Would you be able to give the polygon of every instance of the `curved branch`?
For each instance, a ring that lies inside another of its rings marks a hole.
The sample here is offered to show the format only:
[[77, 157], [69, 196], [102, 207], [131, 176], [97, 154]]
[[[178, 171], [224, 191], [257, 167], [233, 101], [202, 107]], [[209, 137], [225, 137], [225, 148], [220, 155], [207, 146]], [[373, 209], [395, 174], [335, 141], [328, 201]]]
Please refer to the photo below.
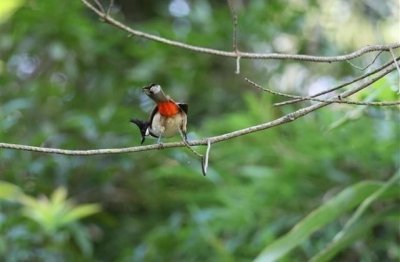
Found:
[[363, 67], [357, 66], [352, 63], [349, 61], [347, 61], [351, 66], [358, 69], [359, 70], [363, 71], [370, 67], [371, 65], [375, 63], [375, 62], [383, 51], [379, 51], [375, 56], [373, 60], [365, 66]]
[[[389, 61], [389, 62], [375, 69], [370, 72], [343, 83], [335, 87], [317, 93], [307, 97], [294, 99], [285, 101], [283, 102], [276, 103], [273, 105], [277, 106], [281, 106], [289, 104], [291, 104], [299, 102], [306, 100], [310, 98], [314, 98], [331, 92], [336, 91], [344, 87], [355, 83], [372, 75], [393, 64], [393, 61]], [[400, 60], [400, 56], [393, 60], [396, 61]]]
[[245, 78], [245, 82], [246, 81], [257, 88], [263, 91], [276, 95], [289, 98], [295, 99], [299, 99], [302, 101], [306, 100], [307, 101], [328, 102], [336, 103], [353, 105], [374, 106], [393, 106], [400, 105], [400, 101], [396, 101], [374, 102], [364, 102], [360, 101], [344, 100], [339, 97], [341, 96], [339, 96], [335, 99], [323, 99], [306, 96], [293, 95], [280, 92], [276, 91], [263, 87], [247, 78]]
[[[314, 105], [303, 108], [274, 120], [269, 122], [235, 131], [217, 136], [190, 141], [186, 142], [191, 146], [206, 145], [224, 141], [241, 136], [267, 129], [293, 121], [329, 104], [333, 103], [337, 96], [333, 96], [331, 100], [314, 104]], [[107, 154], [128, 153], [146, 151], [168, 148], [178, 147], [182, 147], [186, 146], [184, 142], [175, 142], [171, 143], [166, 143], [161, 145], [157, 144], [124, 148], [106, 149], [82, 150], [70, 150], [54, 148], [49, 148], [7, 143], [0, 143], [0, 148], [48, 153], [68, 155], [94, 155]], [[396, 69], [396, 65], [392, 63], [392, 65], [383, 70], [364, 82], [353, 88], [341, 93], [340, 97], [345, 98], [360, 91]]]
[[103, 21], [112, 25], [128, 33], [129, 34], [165, 44], [196, 52], [214, 55], [234, 58], [257, 59], [270, 59], [293, 60], [316, 62], [323, 62], [327, 63], [350, 60], [361, 56], [366, 53], [378, 51], [386, 51], [388, 52], [392, 49], [400, 48], [400, 42], [384, 45], [374, 45], [366, 46], [358, 50], [345, 55], [333, 56], [319, 56], [295, 54], [265, 53], [242, 52], [238, 50], [232, 51], [226, 51], [192, 45], [172, 40], [136, 30], [118, 21], [95, 7], [86, 0], [81, 0], [85, 6], [86, 6], [98, 15]]

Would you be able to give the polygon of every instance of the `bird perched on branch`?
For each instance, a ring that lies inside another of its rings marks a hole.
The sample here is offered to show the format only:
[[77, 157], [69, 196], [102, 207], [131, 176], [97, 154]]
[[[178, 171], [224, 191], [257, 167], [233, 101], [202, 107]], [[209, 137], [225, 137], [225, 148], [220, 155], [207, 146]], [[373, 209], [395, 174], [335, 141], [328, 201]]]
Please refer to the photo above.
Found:
[[144, 87], [143, 90], [147, 96], [149, 96], [156, 104], [147, 121], [136, 119], [131, 119], [130, 121], [138, 126], [142, 137], [141, 144], [145, 141], [145, 137], [149, 135], [153, 137], [158, 138], [157, 142], [160, 143], [162, 137], [171, 137], [177, 134], [180, 134], [187, 141], [186, 132], [188, 105], [184, 103], [177, 103], [164, 93], [160, 85], [156, 84], [151, 84], [151, 85]]

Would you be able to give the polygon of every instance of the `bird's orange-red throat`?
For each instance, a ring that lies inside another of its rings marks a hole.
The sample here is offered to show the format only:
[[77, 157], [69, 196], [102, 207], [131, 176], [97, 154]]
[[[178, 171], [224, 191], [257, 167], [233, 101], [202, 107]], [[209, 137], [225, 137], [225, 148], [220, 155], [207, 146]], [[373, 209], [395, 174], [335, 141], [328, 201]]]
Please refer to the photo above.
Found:
[[161, 102], [157, 103], [158, 111], [161, 115], [167, 117], [171, 117], [179, 113], [180, 112], [180, 108], [179, 107], [175, 102], [171, 101], [167, 101], [165, 102]]

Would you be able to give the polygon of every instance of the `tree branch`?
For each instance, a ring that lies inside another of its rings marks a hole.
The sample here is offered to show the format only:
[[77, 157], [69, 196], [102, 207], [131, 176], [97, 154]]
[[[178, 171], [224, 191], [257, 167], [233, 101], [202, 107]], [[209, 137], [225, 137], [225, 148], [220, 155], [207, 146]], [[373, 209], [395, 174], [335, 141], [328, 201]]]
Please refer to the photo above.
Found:
[[363, 71], [370, 67], [371, 65], [375, 63], [375, 62], [383, 51], [379, 51], [375, 56], [373, 60], [370, 63], [363, 67], [357, 66], [352, 63], [349, 61], [347, 61], [351, 66], [358, 69], [359, 70]]
[[[287, 123], [291, 122], [329, 104], [333, 103], [337, 96], [333, 96], [331, 99], [324, 102], [320, 102], [310, 106], [303, 108], [291, 113], [269, 122], [235, 131], [217, 136], [190, 141], [187, 142], [190, 146], [209, 145], [252, 133], [264, 130]], [[7, 143], [0, 143], [0, 148], [48, 153], [67, 155], [80, 155], [82, 156], [107, 154], [128, 153], [146, 151], [169, 148], [182, 147], [186, 146], [184, 142], [174, 142], [172, 143], [166, 143], [161, 145], [157, 144], [123, 148], [84, 150], [72, 150], [53, 148], [49, 148]], [[364, 89], [373, 83], [396, 69], [396, 65], [393, 63], [385, 69], [379, 72], [373, 77], [364, 81], [364, 83], [360, 83], [359, 85], [340, 94], [341, 98], [345, 98]]]
[[[398, 59], [396, 59], [395, 55], [392, 49], [390, 49], [390, 52], [394, 61], [395, 65], [396, 64], [397, 71], [399, 74], [399, 78], [400, 76], [400, 67], [398, 63]], [[398, 89], [397, 93], [400, 94], [400, 80], [398, 84]]]
[[[393, 61], [391, 61], [366, 74], [360, 76], [356, 78], [343, 83], [335, 87], [317, 93], [308, 97], [299, 98], [282, 102], [273, 104], [276, 106], [281, 106], [289, 104], [291, 104], [303, 101], [308, 99], [309, 98], [314, 98], [335, 91], [344, 87], [355, 83], [372, 75], [375, 74], [383, 69], [388, 67], [389, 65], [393, 64]], [[400, 60], [400, 57], [398, 57], [393, 60], [397, 61]]]
[[354, 105], [373, 106], [393, 106], [400, 105], [400, 101], [396, 101], [374, 102], [364, 102], [347, 100], [343, 100], [340, 98], [326, 100], [328, 99], [323, 99], [293, 95], [284, 93], [265, 88], [247, 78], [245, 78], [246, 81], [252, 85], [263, 91], [276, 95], [290, 98], [299, 99], [302, 101], [307, 100], [305, 101], [330, 102], [337, 103]]
[[385, 51], [390, 52], [390, 50], [400, 48], [400, 42], [384, 45], [374, 45], [366, 46], [358, 50], [345, 55], [333, 56], [318, 56], [295, 54], [265, 53], [242, 52], [238, 50], [232, 51], [226, 51], [192, 45], [172, 40], [136, 30], [116, 20], [100, 9], [97, 8], [88, 2], [88, 0], [81, 0], [85, 6], [86, 6], [98, 15], [103, 21], [128, 33], [128, 34], [140, 37], [172, 46], [196, 52], [220, 56], [236, 58], [238, 62], [240, 58], [251, 59], [271, 59], [292, 60], [329, 63], [341, 61], [345, 61], [359, 57], [367, 53], [379, 51]]

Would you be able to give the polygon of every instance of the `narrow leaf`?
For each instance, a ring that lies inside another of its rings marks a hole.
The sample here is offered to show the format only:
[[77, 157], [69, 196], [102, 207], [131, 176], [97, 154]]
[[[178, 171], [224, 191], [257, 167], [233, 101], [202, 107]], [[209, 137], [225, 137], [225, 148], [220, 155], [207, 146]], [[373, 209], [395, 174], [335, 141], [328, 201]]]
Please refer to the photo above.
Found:
[[398, 212], [394, 213], [392, 209], [391, 211], [387, 211], [383, 213], [376, 214], [362, 219], [349, 230], [347, 230], [343, 236], [339, 239], [335, 240], [329, 244], [326, 248], [321, 251], [310, 260], [312, 262], [319, 262], [330, 261], [338, 253], [354, 243], [358, 239], [365, 235], [373, 227], [377, 224], [381, 222], [394, 214], [398, 216]]
[[383, 183], [368, 181], [364, 181], [347, 188], [312, 212], [295, 226], [286, 234], [275, 241], [265, 248], [259, 256], [254, 260], [257, 262], [274, 261], [282, 257], [309, 237], [313, 233], [322, 227], [331, 222], [344, 213], [355, 207], [365, 199], [383, 186]]
[[62, 220], [64, 224], [67, 224], [88, 216], [89, 216], [98, 212], [101, 210], [100, 205], [96, 204], [84, 204], [86, 205], [82, 205], [75, 207], [70, 211], [66, 213]]

